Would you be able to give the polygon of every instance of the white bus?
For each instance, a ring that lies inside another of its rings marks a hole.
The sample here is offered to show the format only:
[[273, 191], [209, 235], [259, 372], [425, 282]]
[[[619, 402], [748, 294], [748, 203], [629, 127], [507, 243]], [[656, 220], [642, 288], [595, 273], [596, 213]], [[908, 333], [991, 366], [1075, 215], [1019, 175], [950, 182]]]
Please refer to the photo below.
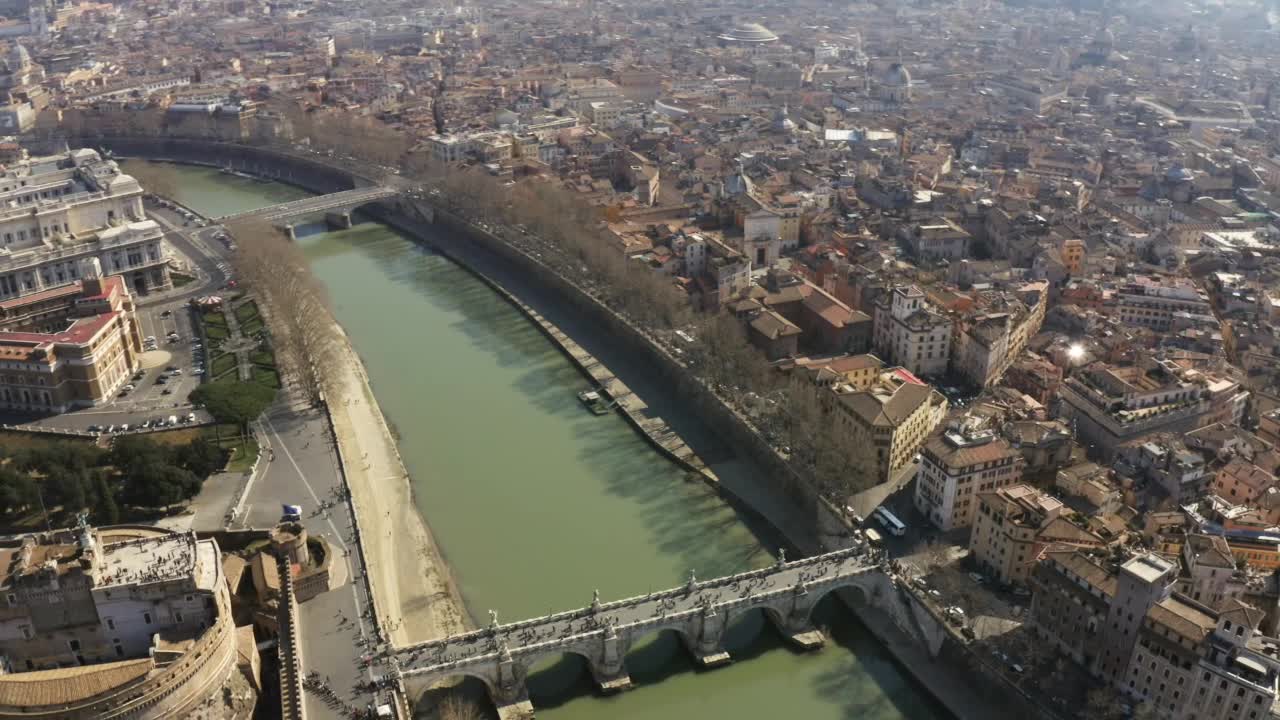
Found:
[[903, 536], [906, 531], [906, 526], [892, 513], [886, 508], [882, 506], [875, 510], [875, 515], [877, 519], [887, 532], [895, 536]]

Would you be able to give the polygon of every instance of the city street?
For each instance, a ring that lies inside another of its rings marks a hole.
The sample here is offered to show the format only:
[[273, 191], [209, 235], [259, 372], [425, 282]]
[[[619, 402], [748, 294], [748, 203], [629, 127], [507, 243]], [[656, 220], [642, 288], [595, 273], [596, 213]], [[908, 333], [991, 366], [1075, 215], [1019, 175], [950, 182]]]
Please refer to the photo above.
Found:
[[[269, 527], [279, 521], [282, 504], [297, 504], [303, 506], [303, 524], [311, 535], [323, 537], [339, 555], [342, 571], [335, 570], [334, 577], [346, 576], [345, 583], [300, 605], [304, 669], [326, 679], [328, 686], [354, 707], [362, 708], [373, 696], [354, 692], [355, 684], [373, 679], [374, 671], [358, 664], [360, 654], [370, 651], [375, 633], [369, 619], [364, 614], [370, 607], [363, 566], [354, 542], [352, 515], [341, 495], [342, 484], [326, 418], [319, 411], [294, 409], [284, 400], [260, 420], [260, 439], [264, 454], [260, 472], [250, 485], [245, 502], [244, 526], [258, 528]], [[343, 718], [342, 708], [332, 707], [316, 694], [308, 691], [306, 698], [308, 715], [318, 718]], [[321, 503], [333, 503], [327, 510], [320, 510]]]

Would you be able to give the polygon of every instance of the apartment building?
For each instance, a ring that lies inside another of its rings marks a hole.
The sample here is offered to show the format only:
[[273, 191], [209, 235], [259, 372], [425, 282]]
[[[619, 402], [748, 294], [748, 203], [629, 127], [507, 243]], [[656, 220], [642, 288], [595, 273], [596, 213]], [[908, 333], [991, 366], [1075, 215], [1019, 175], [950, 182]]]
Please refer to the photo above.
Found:
[[931, 437], [923, 444], [914, 497], [916, 507], [934, 525], [944, 531], [971, 526], [977, 509], [979, 494], [1012, 485], [1020, 480], [1024, 461], [1022, 455], [995, 432], [968, 417], [953, 423], [942, 432]]
[[135, 318], [133, 300], [122, 277], [99, 278], [95, 258], [82, 261], [84, 279], [73, 284], [10, 300], [0, 300], [0, 408], [23, 413], [57, 414], [109, 401], [136, 369], [142, 350], [141, 332]]
[[1117, 312], [1121, 321], [1126, 324], [1144, 327], [1157, 331], [1169, 331], [1176, 313], [1187, 313], [1193, 315], [1212, 316], [1212, 309], [1207, 294], [1187, 278], [1163, 278], [1135, 277], [1118, 287], [1115, 294]]
[[1242, 600], [1247, 586], [1244, 572], [1238, 569], [1236, 560], [1226, 538], [1220, 535], [1210, 535], [1193, 533], [1186, 536], [1179, 558], [1182, 568], [1175, 587], [1178, 592], [1211, 608], [1218, 609], [1227, 608], [1230, 601]]
[[983, 298], [989, 310], [967, 317], [958, 324], [952, 355], [952, 368], [976, 387], [986, 388], [999, 381], [1021, 355], [1028, 342], [1041, 328], [1047, 307], [1047, 283], [1030, 283], [1016, 295], [1012, 293]]
[[915, 375], [938, 376], [947, 371], [951, 343], [952, 323], [950, 319], [932, 309], [920, 288], [915, 286], [899, 286], [875, 300], [873, 339], [874, 352], [890, 364], [902, 366]]
[[1179, 571], [1178, 564], [1155, 554], [1136, 555], [1111, 570], [1080, 551], [1050, 551], [1032, 573], [1033, 600], [1028, 620], [1038, 635], [1101, 679], [1112, 684], [1136, 703], [1147, 702], [1162, 720], [1261, 720], [1273, 717], [1280, 677], [1280, 661], [1263, 645], [1256, 631], [1264, 613], [1231, 598], [1217, 611], [1173, 590]]
[[1103, 362], [1096, 362], [1078, 371], [1060, 386], [1062, 420], [1075, 426], [1078, 441], [1088, 447], [1093, 457], [1110, 461], [1121, 444], [1138, 437], [1157, 432], [1186, 432], [1205, 424], [1211, 409], [1208, 381], [1202, 373], [1185, 371], [1175, 363], [1144, 354], [1128, 365], [1113, 365]]
[[33, 158], [5, 168], [0, 175], [0, 301], [77, 283], [81, 259], [96, 258], [107, 274], [121, 275], [135, 292], [143, 293], [172, 286], [167, 271], [169, 256], [160, 226], [146, 218], [142, 206], [143, 191], [135, 179], [121, 172], [114, 161], [104, 160], [93, 150], [76, 150], [65, 154]]
[[1062, 502], [1028, 485], [1018, 484], [978, 494], [978, 505], [969, 542], [970, 552], [981, 570], [998, 583], [1021, 586], [1026, 584], [1031, 571], [1039, 561], [1042, 553], [1047, 547], [1100, 547], [1105, 544], [1102, 538], [1070, 522], [1064, 515]]
[[845, 383], [833, 384], [835, 421], [854, 438], [855, 446], [865, 451], [878, 482], [888, 481], [909, 464], [921, 445], [946, 414], [947, 402], [942, 395], [904, 369], [896, 368], [883, 372], [868, 388], [860, 389]]
[[942, 218], [924, 223], [920, 223], [902, 231], [902, 237], [913, 256], [921, 260], [931, 262], [960, 260], [967, 257], [971, 238], [970, 234], [950, 220]]

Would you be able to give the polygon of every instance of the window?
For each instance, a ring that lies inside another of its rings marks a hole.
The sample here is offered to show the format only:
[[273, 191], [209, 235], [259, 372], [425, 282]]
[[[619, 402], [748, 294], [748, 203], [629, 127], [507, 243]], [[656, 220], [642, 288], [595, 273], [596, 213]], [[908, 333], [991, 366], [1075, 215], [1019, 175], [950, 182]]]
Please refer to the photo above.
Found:
[[106, 622], [108, 629], [115, 630], [115, 624], [113, 618], [106, 618]]
[[81, 642], [77, 639], [73, 639], [68, 642], [68, 644], [72, 652], [79, 652], [81, 648]]
[[144, 623], [148, 625], [152, 624], [152, 615], [148, 612], [144, 612]]

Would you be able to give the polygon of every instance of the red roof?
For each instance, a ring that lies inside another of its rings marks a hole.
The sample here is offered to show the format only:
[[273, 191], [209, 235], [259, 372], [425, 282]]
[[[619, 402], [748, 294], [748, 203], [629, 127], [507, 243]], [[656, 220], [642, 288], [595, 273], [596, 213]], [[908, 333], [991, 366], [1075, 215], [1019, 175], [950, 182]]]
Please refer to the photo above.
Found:
[[911, 372], [903, 368], [897, 368], [893, 370], [894, 375], [899, 378], [908, 383], [919, 385], [926, 385], [926, 383], [921, 380]]
[[112, 311], [91, 317], [78, 319], [67, 329], [59, 333], [48, 334], [42, 333], [12, 332], [0, 332], [0, 345], [9, 344], [30, 344], [39, 345], [56, 343], [61, 344], [84, 344], [95, 336], [117, 316], [118, 312]]
[[79, 294], [81, 287], [77, 284], [57, 288], [0, 302], [0, 308], [9, 309], [20, 307], [30, 304], [74, 294]]

